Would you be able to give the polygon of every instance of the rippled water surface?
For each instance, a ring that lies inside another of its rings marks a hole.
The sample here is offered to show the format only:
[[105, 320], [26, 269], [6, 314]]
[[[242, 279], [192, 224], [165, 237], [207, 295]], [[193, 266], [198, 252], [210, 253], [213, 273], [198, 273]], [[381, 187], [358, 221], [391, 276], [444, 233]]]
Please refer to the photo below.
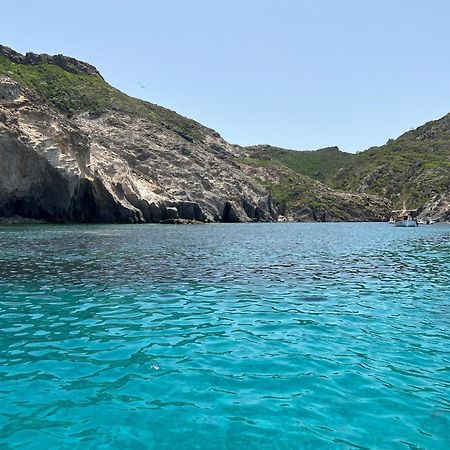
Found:
[[297, 448], [450, 449], [450, 226], [425, 226], [414, 229], [398, 229], [387, 224], [232, 224], [195, 226], [0, 226], [0, 448], [141, 449], [153, 448], [284, 449]]

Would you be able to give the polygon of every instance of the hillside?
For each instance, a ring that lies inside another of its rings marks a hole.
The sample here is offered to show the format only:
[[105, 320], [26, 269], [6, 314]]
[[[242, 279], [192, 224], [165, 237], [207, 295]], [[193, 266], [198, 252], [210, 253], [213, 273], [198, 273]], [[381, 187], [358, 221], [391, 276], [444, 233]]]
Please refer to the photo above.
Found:
[[0, 217], [18, 217], [56, 222], [153, 222], [220, 221], [224, 222], [277, 220], [280, 212], [298, 220], [383, 220], [387, 212], [386, 202], [367, 202], [367, 196], [339, 193], [306, 176], [314, 174], [314, 159], [320, 155], [321, 169], [316, 178], [328, 178], [335, 150], [308, 154], [309, 158], [291, 169], [297, 162], [286, 152], [279, 150], [274, 160], [277, 166], [267, 171], [265, 175], [253, 173], [251, 167], [241, 162], [247, 158], [247, 151], [224, 141], [217, 132], [158, 105], [130, 97], [109, 85], [94, 66], [62, 55], [20, 54], [9, 48], [0, 46]]
[[323, 183], [332, 189], [340, 191], [375, 195], [387, 199], [397, 208], [401, 208], [404, 202], [411, 208], [420, 208], [448, 190], [450, 183], [450, 113], [442, 118], [428, 123], [405, 133], [395, 140], [388, 141], [385, 145], [371, 148], [360, 153], [352, 154], [342, 152], [336, 147], [321, 149], [314, 151], [296, 151], [267, 146], [259, 146], [247, 147], [249, 163], [269, 165], [269, 161], [278, 161], [298, 174], [307, 176]]
[[392, 206], [390, 201], [382, 197], [365, 193], [347, 192], [333, 188], [327, 183], [342, 166], [347, 163], [354, 155], [342, 152], [336, 147], [320, 149], [315, 151], [297, 151], [279, 148], [266, 145], [239, 148], [242, 156], [237, 160], [243, 171], [268, 188], [279, 206], [280, 214], [301, 221], [309, 220], [322, 221], [382, 221], [389, 217]]
[[271, 221], [281, 219], [329, 221], [344, 220], [385, 220], [393, 204], [398, 205], [402, 196], [411, 207], [421, 207], [449, 187], [449, 116], [425, 125], [379, 147], [355, 155], [342, 152], [336, 147], [301, 152], [268, 146], [241, 147], [227, 143], [217, 132], [163, 107], [128, 96], [108, 84], [94, 66], [66, 56], [28, 53], [23, 55], [0, 45], [0, 218], [18, 217], [56, 222], [206, 222]]
[[23, 56], [6, 47], [0, 47], [0, 217], [18, 216], [57, 222], [147, 222], [276, 220], [277, 212], [267, 190], [242, 172], [234, 161], [235, 150], [214, 131], [164, 108], [128, 96], [107, 84], [93, 66], [67, 57], [29, 54]]
[[396, 207], [401, 207], [404, 200], [410, 208], [418, 208], [432, 199], [436, 195], [443, 193], [450, 185], [450, 152], [449, 115], [441, 119], [427, 124], [379, 147], [374, 147], [355, 155], [343, 168], [336, 172], [329, 182], [334, 188], [359, 192], [366, 192], [383, 196], [391, 200]]
[[154, 104], [130, 97], [106, 83], [96, 68], [86, 63], [61, 55], [50, 56], [28, 53], [24, 56], [6, 47], [0, 45], [0, 73], [7, 75], [23, 87], [28, 88], [34, 99], [42, 102], [49, 107], [56, 109], [65, 115], [71, 117], [82, 112], [89, 112], [92, 116], [99, 115], [109, 111], [124, 113], [145, 118], [152, 122], [169, 126], [183, 135], [189, 140], [197, 139], [201, 140], [207, 133], [212, 131], [194, 121], [177, 114], [172, 111]]
[[271, 158], [263, 154], [260, 158], [246, 147], [243, 158], [237, 159], [241, 169], [247, 174], [269, 189], [278, 207], [279, 212], [285, 219], [299, 221], [381, 221], [386, 219], [392, 208], [388, 200], [369, 194], [359, 194], [337, 191], [311, 178], [296, 172], [275, 158]]
[[266, 145], [259, 145], [245, 148], [255, 159], [263, 159], [268, 157], [278, 161], [295, 172], [321, 182], [327, 183], [335, 174], [339, 169], [349, 163], [354, 155], [340, 151], [338, 147], [334, 147], [324, 148], [312, 151], [302, 151], [292, 150]]

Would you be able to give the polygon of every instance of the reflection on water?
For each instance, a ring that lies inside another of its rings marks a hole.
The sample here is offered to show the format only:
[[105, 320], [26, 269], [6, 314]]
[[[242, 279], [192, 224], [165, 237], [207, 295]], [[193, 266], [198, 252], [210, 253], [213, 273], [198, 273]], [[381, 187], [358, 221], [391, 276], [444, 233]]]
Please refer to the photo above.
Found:
[[449, 351], [450, 301], [450, 226], [398, 229], [385, 224], [258, 224], [252, 225], [159, 226], [0, 226], [0, 447], [13, 448], [221, 448], [420, 448], [447, 449], [450, 445], [450, 355]]

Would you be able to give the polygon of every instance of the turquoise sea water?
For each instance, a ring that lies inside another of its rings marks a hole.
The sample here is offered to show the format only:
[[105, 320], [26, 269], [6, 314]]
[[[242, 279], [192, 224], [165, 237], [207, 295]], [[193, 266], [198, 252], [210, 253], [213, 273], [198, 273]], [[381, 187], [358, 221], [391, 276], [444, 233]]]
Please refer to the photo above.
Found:
[[0, 226], [0, 449], [151, 449], [199, 448], [224, 449], [337, 449], [355, 448], [384, 449], [449, 449], [450, 441], [450, 226], [426, 226], [415, 229], [395, 228], [387, 224], [233, 224], [194, 226]]

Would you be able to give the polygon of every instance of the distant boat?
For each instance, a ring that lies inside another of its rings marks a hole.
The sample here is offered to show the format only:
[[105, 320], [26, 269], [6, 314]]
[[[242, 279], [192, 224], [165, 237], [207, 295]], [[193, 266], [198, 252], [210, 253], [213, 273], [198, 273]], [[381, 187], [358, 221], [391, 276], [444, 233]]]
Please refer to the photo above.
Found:
[[394, 226], [397, 227], [416, 227], [418, 226], [418, 222], [415, 220], [410, 217], [412, 216], [407, 216], [407, 217], [400, 220], [395, 221]]
[[417, 211], [415, 210], [408, 210], [405, 208], [402, 210], [396, 210], [392, 211], [393, 216], [390, 218], [394, 220], [394, 226], [397, 227], [416, 227], [419, 225], [418, 224], [417, 220], [412, 218], [411, 213]]
[[393, 217], [391, 217], [388, 222], [390, 224], [395, 224], [395, 221]]
[[435, 223], [435, 221], [431, 218], [429, 217], [425, 219], [419, 219], [418, 222], [419, 225], [430, 225]]
[[421, 225], [430, 225], [435, 223], [433, 219], [429, 217], [425, 219], [422, 219], [418, 220], [418, 224]]

